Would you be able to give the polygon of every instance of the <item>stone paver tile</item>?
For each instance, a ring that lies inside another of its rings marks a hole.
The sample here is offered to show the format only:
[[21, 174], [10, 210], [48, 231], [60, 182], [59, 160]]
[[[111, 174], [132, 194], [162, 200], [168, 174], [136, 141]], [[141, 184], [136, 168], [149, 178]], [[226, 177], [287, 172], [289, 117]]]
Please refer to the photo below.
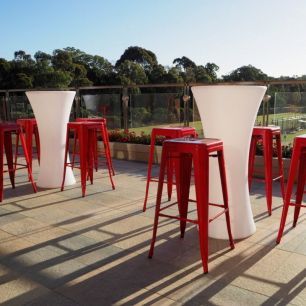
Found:
[[49, 245], [56, 241], [62, 237], [66, 237], [66, 236], [71, 234], [71, 232], [63, 229], [61, 228], [48, 226], [38, 231], [33, 232], [30, 234], [25, 236], [24, 238], [29, 241], [37, 245], [38, 244], [42, 244]]
[[74, 301], [52, 291], [50, 291], [36, 298], [35, 298], [27, 303], [25, 303], [25, 306], [43, 306], [41, 305], [48, 306], [76, 306], [81, 305], [75, 301]]
[[306, 256], [293, 253], [285, 260], [273, 274], [273, 278], [278, 281], [279, 287], [273, 297], [278, 299], [278, 300], [292, 303], [296, 305], [301, 305], [305, 304], [306, 298]]
[[30, 269], [26, 275], [35, 281], [41, 284], [50, 289], [52, 289], [61, 286], [82, 274], [92, 269], [83, 264], [78, 261], [73, 259], [69, 259], [69, 256], [62, 256], [49, 262], [46, 266], [42, 265], [42, 269], [33, 274]]
[[278, 290], [279, 286], [279, 279], [275, 277], [275, 273], [279, 268], [291, 254], [287, 252], [275, 249], [272, 249], [270, 253], [265, 255], [254, 264], [238, 274], [234, 279], [233, 277], [231, 284], [249, 290], [262, 294], [269, 296], [273, 295]]
[[0, 243], [7, 241], [11, 239], [13, 235], [10, 234], [4, 231], [0, 230]]
[[[191, 296], [189, 301], [186, 302], [185, 305], [229, 305], [235, 306], [242, 305], [240, 306], [248, 305], [252, 305], [256, 306], [259, 305], [263, 305], [268, 299], [268, 297], [261, 294], [230, 285], [226, 284], [221, 284], [217, 282], [202, 291], [198, 292], [195, 296]], [[273, 302], [272, 300], [271, 304], [272, 306]]]
[[52, 192], [54, 193], [46, 194], [39, 192], [32, 197], [33, 198], [22, 200], [18, 200], [16, 201], [16, 205], [20, 208], [24, 210], [24, 212], [33, 210], [41, 208], [48, 207], [51, 209], [52, 207], [56, 207], [57, 204], [61, 203], [66, 199], [62, 197], [61, 198], [60, 193], [54, 191]]
[[[130, 304], [135, 304], [144, 300], [156, 293], [156, 290], [143, 291], [144, 287], [148, 286], [169, 274], [173, 272], [173, 267], [157, 261], [154, 262], [149, 260], [144, 256], [140, 256], [133, 257], [129, 257], [125, 260], [122, 259], [110, 268], [103, 268], [95, 270], [95, 274], [85, 279], [84, 277], [76, 283], [72, 282], [64, 287], [56, 290], [62, 294], [78, 301], [95, 301], [97, 302], [103, 300], [106, 304], [113, 303], [119, 303], [126, 298]], [[163, 301], [164, 297], [154, 297]]]
[[17, 212], [13, 212], [5, 209], [1, 207], [0, 208], [0, 227], [6, 224], [8, 224], [15, 221], [20, 220], [27, 217]]
[[13, 256], [21, 253], [28, 249], [32, 248], [34, 244], [28, 241], [23, 238], [19, 238], [15, 236], [12, 236], [12, 237], [0, 243], [0, 258]]
[[32, 233], [38, 232], [41, 230], [45, 229], [46, 227], [45, 223], [43, 223], [31, 218], [25, 218], [0, 226], [1, 229], [11, 234], [16, 235], [22, 235], [20, 236], [28, 235]]
[[78, 216], [77, 214], [73, 214], [65, 210], [61, 209], [57, 207], [56, 209], [43, 208], [39, 208], [33, 217], [35, 219], [46, 224], [46, 226], [49, 225], [60, 226], [60, 225], [73, 223], [80, 219], [83, 216]]
[[17, 277], [6, 282], [0, 284], [0, 304], [7, 305], [14, 305], [18, 306], [30, 301], [49, 292], [49, 290], [35, 282], [34, 282], [26, 277], [22, 276], [21, 277]]

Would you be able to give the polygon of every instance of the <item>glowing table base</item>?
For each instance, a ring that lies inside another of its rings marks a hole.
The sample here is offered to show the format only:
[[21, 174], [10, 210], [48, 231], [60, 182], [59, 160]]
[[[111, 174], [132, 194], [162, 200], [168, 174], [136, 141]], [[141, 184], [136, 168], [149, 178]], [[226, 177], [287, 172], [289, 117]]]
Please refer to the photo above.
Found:
[[[66, 138], [66, 130], [75, 93], [74, 91], [30, 91], [26, 93], [35, 115], [37, 121], [40, 138], [40, 165], [37, 186], [45, 188], [56, 188], [61, 186], [63, 174], [64, 157]], [[71, 168], [67, 168], [65, 183], [65, 185], [70, 185], [76, 182]]]
[[[230, 215], [233, 235], [235, 239], [245, 238], [253, 234], [256, 230], [251, 208], [248, 185], [248, 161], [250, 142], [253, 128], [258, 110], [263, 97], [266, 90], [266, 86], [219, 85], [221, 86], [196, 86], [191, 88], [193, 94], [200, 114], [205, 137], [222, 139], [224, 145], [225, 161], [226, 165]], [[217, 162], [215, 159], [210, 159], [210, 203], [223, 203], [220, 181]], [[214, 238], [223, 239], [228, 239], [226, 227], [225, 218], [219, 217], [210, 224], [209, 231], [209, 236]], [[210, 216], [221, 210], [219, 210], [215, 207], [210, 207]]]

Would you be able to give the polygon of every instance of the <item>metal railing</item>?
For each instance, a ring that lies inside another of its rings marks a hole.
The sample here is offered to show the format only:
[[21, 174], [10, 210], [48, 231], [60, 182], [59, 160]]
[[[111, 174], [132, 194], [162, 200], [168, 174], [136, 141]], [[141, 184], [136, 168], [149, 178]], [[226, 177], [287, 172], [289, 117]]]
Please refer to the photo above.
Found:
[[[187, 126], [200, 121], [199, 115], [190, 88], [193, 86], [202, 86], [213, 85], [206, 83], [191, 83], [187, 84], [153, 84], [122, 86], [118, 85], [112, 86], [97, 86], [73, 88], [55, 89], [34, 89], [37, 90], [75, 90], [76, 94], [71, 113], [71, 121], [77, 117], [96, 116], [105, 116], [108, 120], [109, 128], [132, 129], [151, 127], [156, 125], [169, 124], [178, 124]], [[275, 110], [277, 102], [276, 95], [274, 95], [272, 88], [277, 88], [276, 93], [286, 91], [285, 87], [292, 86], [306, 91], [306, 80], [289, 80], [287, 81], [267, 81], [245, 82], [220, 82], [212, 84], [217, 86], [228, 85], [264, 85], [269, 87], [267, 93], [272, 97], [264, 99], [258, 114], [258, 119], [256, 123], [259, 125], [268, 125], [275, 122], [281, 122], [284, 128], [288, 126], [281, 117], [275, 115]], [[26, 89], [10, 90], [0, 90], [0, 120], [6, 121], [15, 120], [20, 117], [34, 117], [33, 112], [25, 94]], [[300, 114], [294, 119], [299, 120], [304, 120], [304, 114]], [[296, 122], [292, 118], [291, 122]]]

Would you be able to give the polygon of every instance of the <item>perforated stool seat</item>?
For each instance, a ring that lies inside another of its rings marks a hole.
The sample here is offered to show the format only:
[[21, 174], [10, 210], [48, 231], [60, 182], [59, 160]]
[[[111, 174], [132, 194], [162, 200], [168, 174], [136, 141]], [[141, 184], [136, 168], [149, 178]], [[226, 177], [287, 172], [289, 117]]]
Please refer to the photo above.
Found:
[[[32, 143], [33, 141], [33, 134], [35, 138], [36, 149], [38, 162], [39, 160], [40, 162], [40, 144], [38, 128], [37, 124], [36, 119], [32, 118], [29, 118], [25, 119], [18, 119], [16, 123], [20, 126], [21, 130], [25, 137], [26, 146], [28, 154], [30, 166], [32, 167], [33, 151]], [[16, 144], [16, 159], [19, 154], [18, 150], [19, 146], [19, 137], [17, 133]]]
[[[33, 188], [33, 192], [38, 192], [32, 176], [32, 170], [29, 161], [29, 159], [26, 147], [26, 143], [24, 137], [22, 133], [19, 125], [15, 123], [0, 123], [0, 203], [3, 199], [3, 173], [8, 171], [9, 175], [11, 184], [14, 189], [15, 187], [15, 171], [21, 169], [26, 168], [28, 172], [28, 176]], [[26, 165], [20, 165], [23, 167], [16, 167], [17, 160], [13, 158], [12, 137], [13, 134], [15, 134], [20, 138], [23, 149], [26, 162]], [[4, 171], [4, 154], [5, 152], [8, 169], [7, 171]]]
[[[143, 211], [146, 211], [149, 189], [150, 182], [156, 182], [159, 181], [151, 176], [153, 160], [154, 160], [154, 153], [156, 138], [161, 135], [167, 139], [171, 139], [183, 137], [198, 137], [195, 129], [191, 127], [158, 127], [152, 129], [151, 135], [150, 150], [148, 162], [148, 166], [147, 177], [145, 197], [143, 207]], [[171, 199], [173, 183], [173, 168], [171, 164], [172, 163], [168, 163], [167, 168], [167, 180], [168, 200]]]
[[[101, 123], [97, 122], [71, 122], [67, 124], [67, 131], [66, 142], [64, 168], [63, 178], [61, 190], [63, 191], [64, 187], [66, 172], [66, 167], [69, 166], [75, 168], [79, 168], [81, 172], [81, 179], [82, 195], [84, 198], [86, 191], [86, 186], [87, 174], [90, 179], [91, 184], [93, 183], [93, 179], [94, 155], [94, 148], [96, 133], [101, 127]], [[78, 134], [79, 148], [80, 163], [80, 167], [76, 167], [74, 164], [67, 162], [69, 149], [69, 136], [70, 132], [76, 133]], [[108, 169], [110, 181], [113, 189], [115, 189], [111, 174], [110, 169]]]
[[[225, 213], [229, 239], [231, 248], [234, 248], [234, 242], [232, 237], [228, 204], [228, 198], [222, 140], [214, 139], [190, 139], [182, 138], [180, 139], [165, 140], [163, 145], [157, 195], [152, 239], [148, 258], [152, 258], [156, 239], [159, 217], [165, 217], [180, 220], [180, 226], [181, 238], [185, 235], [186, 222], [191, 222], [198, 225], [198, 229], [201, 255], [204, 273], [208, 273], [208, 223]], [[165, 172], [168, 159], [174, 160], [175, 164], [177, 195], [177, 202], [161, 208], [161, 202]], [[218, 158], [223, 198], [223, 204], [209, 203], [209, 157], [216, 157]], [[197, 220], [192, 220], [187, 217], [191, 176], [192, 162], [194, 166], [194, 174], [196, 198], [197, 216]], [[178, 203], [179, 216], [175, 216], [164, 213], [164, 210]], [[216, 216], [209, 218], [209, 204], [222, 209]]]
[[[249, 172], [248, 176], [249, 184], [249, 189], [251, 189], [252, 179], [253, 181], [254, 164], [256, 149], [256, 145], [260, 139], [262, 140], [264, 160], [264, 169], [265, 175], [264, 179], [256, 179], [265, 182], [266, 197], [267, 207], [269, 215], [273, 214], [272, 213], [272, 185], [273, 181], [279, 180], [280, 181], [282, 196], [284, 199], [284, 184], [283, 165], [282, 156], [281, 135], [281, 131], [280, 127], [254, 127], [252, 135], [251, 142], [249, 158]], [[272, 175], [273, 144], [273, 143], [275, 140], [279, 168], [279, 172], [277, 177], [273, 178]]]
[[[278, 234], [277, 241], [275, 242], [280, 243], [283, 233], [286, 222], [289, 206], [293, 206], [295, 208], [294, 213], [293, 227], [295, 227], [297, 223], [301, 207], [306, 207], [306, 205], [302, 204], [305, 183], [306, 181], [306, 134], [295, 137], [294, 141], [292, 154], [287, 184], [286, 192]], [[294, 182], [297, 174], [297, 181], [296, 198], [294, 203], [291, 200]]]

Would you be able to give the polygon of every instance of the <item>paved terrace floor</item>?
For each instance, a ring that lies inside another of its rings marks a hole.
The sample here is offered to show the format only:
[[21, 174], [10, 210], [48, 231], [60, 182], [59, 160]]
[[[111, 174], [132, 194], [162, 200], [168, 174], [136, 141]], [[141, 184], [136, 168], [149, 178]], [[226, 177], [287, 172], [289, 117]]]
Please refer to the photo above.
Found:
[[[209, 239], [209, 274], [203, 275], [198, 244], [197, 229], [192, 225], [188, 226], [186, 235], [183, 240], [179, 238], [179, 228], [176, 220], [162, 220], [158, 235], [154, 258], [150, 260], [147, 257], [153, 222], [153, 208], [156, 189], [152, 184], [149, 207], [146, 213], [141, 212], [145, 186], [146, 164], [126, 161], [115, 161], [116, 177], [115, 175], [116, 191], [111, 190], [106, 172], [96, 173], [93, 185], [87, 187], [87, 197], [81, 198], [80, 182], [61, 193], [59, 189], [41, 190], [36, 194], [32, 193], [31, 185], [26, 180], [25, 172], [16, 172], [18, 184], [15, 190], [10, 189], [8, 178], [5, 182], [5, 199], [0, 206], [0, 302], [6, 305], [108, 305], [112, 304], [125, 305], [145, 304], [168, 305], [306, 305], [306, 209], [302, 210], [298, 225], [295, 229], [291, 229], [292, 210], [291, 208], [284, 237], [280, 245], [276, 246], [275, 241], [280, 219], [282, 202], [277, 187], [273, 202], [273, 217], [267, 216], [262, 183], [254, 184], [251, 197], [252, 205], [257, 228], [256, 234], [246, 239], [236, 242], [236, 249], [230, 252], [227, 241]], [[33, 173], [37, 178], [37, 165]]]

